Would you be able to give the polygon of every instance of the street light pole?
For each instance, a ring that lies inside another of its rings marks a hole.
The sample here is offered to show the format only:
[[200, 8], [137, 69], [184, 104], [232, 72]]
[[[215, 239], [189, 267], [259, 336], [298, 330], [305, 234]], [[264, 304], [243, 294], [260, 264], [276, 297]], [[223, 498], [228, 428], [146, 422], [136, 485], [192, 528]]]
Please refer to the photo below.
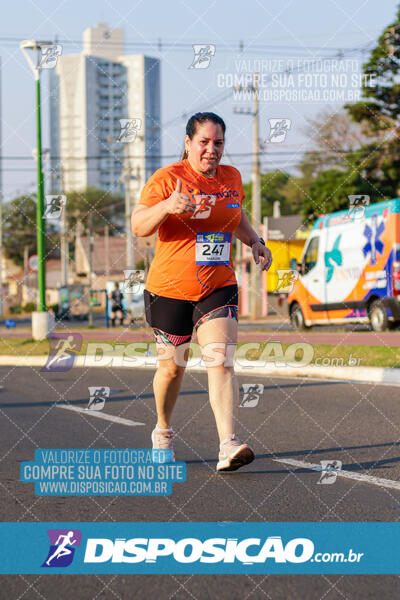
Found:
[[42, 151], [41, 128], [41, 104], [40, 81], [40, 70], [37, 66], [35, 70], [36, 86], [36, 101], [37, 123], [37, 171], [38, 187], [36, 215], [37, 235], [38, 272], [39, 304], [39, 311], [46, 312], [45, 285], [45, 234], [44, 205], [44, 180], [42, 166]]
[[[33, 337], [36, 339], [42, 339], [46, 338], [54, 327], [50, 313], [46, 313], [45, 282], [45, 230], [46, 224], [44, 218], [44, 181], [42, 165], [41, 113], [40, 66], [40, 52], [43, 47], [51, 45], [51, 42], [47, 42], [32, 40], [25, 40], [20, 43], [20, 47], [33, 71], [36, 83], [36, 105], [37, 127], [37, 199], [36, 218], [38, 266], [38, 286], [39, 296], [38, 311], [32, 314], [32, 321]], [[27, 51], [31, 49], [34, 53], [35, 59], [33, 62]]]

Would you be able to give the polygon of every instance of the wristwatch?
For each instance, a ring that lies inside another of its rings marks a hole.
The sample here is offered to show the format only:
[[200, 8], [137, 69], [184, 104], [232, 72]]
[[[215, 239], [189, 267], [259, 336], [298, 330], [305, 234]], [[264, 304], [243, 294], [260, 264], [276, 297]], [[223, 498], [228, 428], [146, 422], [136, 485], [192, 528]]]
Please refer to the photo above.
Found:
[[263, 238], [259, 237], [261, 238], [258, 238], [254, 241], [251, 243], [251, 246], [255, 244], [257, 242], [258, 242], [264, 245], [265, 247], [266, 245], [266, 244]]

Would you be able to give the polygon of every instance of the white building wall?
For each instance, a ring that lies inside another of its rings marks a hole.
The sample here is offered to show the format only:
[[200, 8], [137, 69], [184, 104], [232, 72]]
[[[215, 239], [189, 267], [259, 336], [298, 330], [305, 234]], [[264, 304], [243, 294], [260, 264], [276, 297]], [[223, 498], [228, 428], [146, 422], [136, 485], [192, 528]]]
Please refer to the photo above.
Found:
[[[59, 191], [79, 190], [92, 186], [115, 192], [121, 189], [122, 164], [127, 161], [133, 177], [129, 183], [133, 204], [137, 201], [140, 190], [150, 175], [161, 166], [161, 158], [150, 158], [161, 154], [160, 120], [160, 60], [142, 55], [125, 56], [120, 53], [123, 48], [123, 29], [111, 29], [105, 24], [100, 24], [95, 28], [88, 28], [83, 35], [84, 41], [83, 52], [78, 55], [64, 55], [59, 58], [55, 73], [50, 76], [51, 99], [50, 108], [50, 140], [52, 157], [60, 156], [62, 170], [58, 173]], [[124, 144], [117, 141], [120, 133], [120, 119], [140, 118], [141, 127], [134, 142]], [[52, 169], [56, 171], [56, 160], [52, 158]], [[57, 183], [57, 173], [52, 180]]]

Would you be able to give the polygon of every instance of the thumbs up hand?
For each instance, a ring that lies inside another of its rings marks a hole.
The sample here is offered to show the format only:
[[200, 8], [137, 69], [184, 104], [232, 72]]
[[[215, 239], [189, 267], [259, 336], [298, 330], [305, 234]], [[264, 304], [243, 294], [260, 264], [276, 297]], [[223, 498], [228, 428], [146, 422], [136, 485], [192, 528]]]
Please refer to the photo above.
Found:
[[169, 214], [183, 214], [187, 212], [193, 212], [196, 207], [195, 203], [191, 202], [189, 195], [182, 193], [182, 181], [179, 179], [177, 179], [176, 188], [172, 193], [169, 198], [164, 201]]

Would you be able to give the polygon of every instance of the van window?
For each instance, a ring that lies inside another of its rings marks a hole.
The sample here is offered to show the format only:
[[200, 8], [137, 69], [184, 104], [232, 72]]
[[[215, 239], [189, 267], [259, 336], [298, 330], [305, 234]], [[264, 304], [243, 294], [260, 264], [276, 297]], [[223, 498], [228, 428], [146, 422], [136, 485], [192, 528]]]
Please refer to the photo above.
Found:
[[318, 257], [319, 237], [313, 237], [310, 241], [303, 259], [302, 267], [302, 274], [305, 275], [314, 268], [317, 262]]

